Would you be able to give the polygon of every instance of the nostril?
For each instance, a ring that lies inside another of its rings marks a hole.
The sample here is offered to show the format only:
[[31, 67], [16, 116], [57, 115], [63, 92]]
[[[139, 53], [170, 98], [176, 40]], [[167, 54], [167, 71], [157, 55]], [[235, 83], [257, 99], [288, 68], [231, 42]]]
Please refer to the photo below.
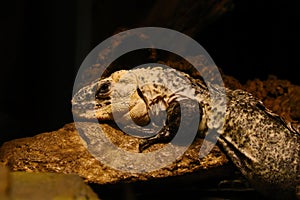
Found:
[[72, 99], [72, 102], [73, 104], [82, 100], [83, 99], [79, 96], [75, 95]]

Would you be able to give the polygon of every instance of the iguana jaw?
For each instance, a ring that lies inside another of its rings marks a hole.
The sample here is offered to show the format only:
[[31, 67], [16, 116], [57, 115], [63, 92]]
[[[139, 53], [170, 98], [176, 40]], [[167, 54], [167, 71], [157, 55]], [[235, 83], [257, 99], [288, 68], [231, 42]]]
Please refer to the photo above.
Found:
[[80, 119], [91, 120], [97, 119], [100, 121], [106, 121], [110, 120], [115, 121], [118, 117], [118, 121], [124, 124], [129, 123], [133, 120], [137, 124], [142, 126], [149, 123], [150, 119], [148, 115], [147, 108], [144, 101], [137, 96], [136, 93], [132, 97], [128, 107], [123, 107], [123, 101], [118, 102], [114, 102], [113, 108], [114, 112], [112, 112], [112, 108], [111, 104], [110, 99], [105, 102], [99, 102], [96, 100], [89, 102], [77, 102], [74, 100], [72, 100], [73, 108], [72, 107], [73, 114], [76, 119]]
[[97, 107], [96, 101], [87, 103], [84, 103], [80, 104], [76, 103], [72, 100], [72, 107], [73, 117], [77, 119], [93, 120], [96, 119], [103, 121], [108, 120], [112, 120], [112, 118], [111, 105], [107, 105], [107, 106], [100, 108]]

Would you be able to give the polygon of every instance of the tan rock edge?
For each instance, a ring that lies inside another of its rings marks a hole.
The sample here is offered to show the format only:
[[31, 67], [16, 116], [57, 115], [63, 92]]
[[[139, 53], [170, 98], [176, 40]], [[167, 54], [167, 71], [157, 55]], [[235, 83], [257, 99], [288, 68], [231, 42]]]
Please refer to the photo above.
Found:
[[37, 173], [15, 172], [9, 172], [9, 170], [5, 168], [1, 167], [0, 170], [0, 199], [7, 199], [38, 200], [42, 199], [46, 200], [57, 199], [81, 199], [98, 200], [98, 197], [89, 186], [85, 184], [79, 176], [70, 174], [46, 173]]
[[[4, 144], [0, 149], [0, 165], [4, 165], [13, 171], [40, 172], [53, 172], [69, 174], [76, 174], [83, 178], [85, 181], [90, 183], [105, 184], [119, 182], [130, 182], [140, 180], [147, 180], [157, 178], [169, 177], [181, 175], [193, 172], [207, 172], [209, 169], [221, 167], [228, 162], [224, 154], [216, 147], [203, 159], [199, 159], [199, 151], [202, 143], [202, 139], [196, 139], [192, 145], [185, 153], [182, 157], [178, 158], [174, 163], [168, 166], [152, 172], [143, 173], [139, 174], [126, 172], [117, 170], [105, 165], [92, 156], [86, 148], [83, 141], [80, 137], [74, 123], [64, 125], [66, 126], [56, 131], [39, 134], [33, 137], [13, 140]], [[83, 122], [84, 126], [86, 126], [90, 129], [94, 129], [100, 126], [109, 139], [120, 147], [128, 151], [136, 151], [137, 145], [139, 139], [133, 137], [125, 134], [111, 125]], [[149, 148], [149, 151], [162, 147], [163, 144], [156, 144]], [[200, 179], [205, 178], [205, 173], [201, 173]]]

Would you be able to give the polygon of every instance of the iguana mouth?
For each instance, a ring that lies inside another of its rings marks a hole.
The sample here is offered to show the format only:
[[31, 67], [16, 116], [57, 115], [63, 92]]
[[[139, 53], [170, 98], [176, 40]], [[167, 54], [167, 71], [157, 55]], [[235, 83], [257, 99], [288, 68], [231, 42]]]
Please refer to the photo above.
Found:
[[104, 99], [99, 100], [96, 96], [94, 109], [100, 109], [106, 106], [112, 105], [111, 104], [111, 98], [109, 97], [107, 97]]
[[79, 118], [77, 119], [95, 120], [93, 119], [104, 120], [110, 120], [112, 119], [111, 114], [111, 103], [108, 101], [107, 100], [104, 104], [88, 103], [80, 105], [76, 104], [73, 105], [72, 108], [73, 113], [74, 117]]

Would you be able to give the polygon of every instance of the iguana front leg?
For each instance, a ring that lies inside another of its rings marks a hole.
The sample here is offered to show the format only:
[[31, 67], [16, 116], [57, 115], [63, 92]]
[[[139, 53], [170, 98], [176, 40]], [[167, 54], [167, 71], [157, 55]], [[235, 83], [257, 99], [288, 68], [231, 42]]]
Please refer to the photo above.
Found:
[[[177, 132], [179, 127], [183, 123], [188, 123], [184, 125], [185, 127], [198, 126], [202, 116], [202, 109], [199, 109], [199, 105], [196, 101], [189, 99], [183, 99], [183, 100], [171, 102], [167, 108], [167, 119], [165, 124], [161, 130], [155, 135], [151, 137], [142, 140], [139, 145], [139, 152], [143, 151], [152, 145], [158, 143], [166, 143], [170, 142]], [[189, 137], [193, 134], [190, 129], [186, 129], [183, 137], [176, 141], [176, 145], [184, 145], [185, 141], [184, 137]], [[189, 119], [182, 121], [182, 118]], [[200, 112], [200, 119], [197, 119], [199, 115]]]

